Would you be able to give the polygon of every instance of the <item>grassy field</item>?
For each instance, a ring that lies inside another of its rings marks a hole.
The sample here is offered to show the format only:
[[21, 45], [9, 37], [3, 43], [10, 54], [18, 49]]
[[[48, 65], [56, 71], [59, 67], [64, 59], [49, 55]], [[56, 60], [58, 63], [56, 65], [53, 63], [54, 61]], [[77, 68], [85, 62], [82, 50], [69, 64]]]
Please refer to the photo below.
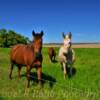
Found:
[[[51, 63], [47, 53], [47, 48], [43, 48], [43, 69], [42, 67], [43, 76], [42, 78], [46, 80], [44, 83], [44, 84], [43, 88], [40, 88], [37, 83], [35, 79], [31, 80], [31, 84], [29, 89], [26, 88], [26, 83], [27, 81], [25, 75], [25, 67], [22, 68], [21, 73], [21, 79], [19, 80], [17, 76], [17, 67], [14, 68], [13, 73], [13, 79], [11, 80], [10, 81], [8, 77], [10, 65], [9, 58], [10, 49], [4, 48], [0, 48], [0, 100], [24, 100], [22, 99], [27, 100], [49, 100], [53, 99], [58, 100], [100, 100], [100, 48], [90, 48], [92, 49], [87, 48], [81, 49], [83, 48], [78, 48], [74, 49], [76, 54], [76, 61], [74, 66], [76, 70], [76, 74], [74, 75], [70, 78], [67, 77], [66, 80], [64, 80], [63, 73], [58, 62], [54, 63]], [[36, 70], [32, 68], [31, 72], [35, 72], [33, 73], [33, 77], [36, 78]], [[57, 55], [58, 53], [59, 48], [56, 48]]]

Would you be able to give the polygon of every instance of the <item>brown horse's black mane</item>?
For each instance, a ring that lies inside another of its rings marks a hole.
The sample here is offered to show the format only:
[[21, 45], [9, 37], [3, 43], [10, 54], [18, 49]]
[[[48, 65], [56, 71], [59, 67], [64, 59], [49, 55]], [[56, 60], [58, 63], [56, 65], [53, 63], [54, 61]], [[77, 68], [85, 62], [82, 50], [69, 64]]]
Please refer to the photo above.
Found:
[[33, 48], [34, 42], [34, 41], [39, 39], [40, 37], [41, 39], [41, 35], [38, 33], [36, 35], [35, 33], [35, 38], [34, 38], [32, 42], [31, 40], [31, 42], [27, 44], [27, 48], [28, 47], [32, 49], [35, 49]]

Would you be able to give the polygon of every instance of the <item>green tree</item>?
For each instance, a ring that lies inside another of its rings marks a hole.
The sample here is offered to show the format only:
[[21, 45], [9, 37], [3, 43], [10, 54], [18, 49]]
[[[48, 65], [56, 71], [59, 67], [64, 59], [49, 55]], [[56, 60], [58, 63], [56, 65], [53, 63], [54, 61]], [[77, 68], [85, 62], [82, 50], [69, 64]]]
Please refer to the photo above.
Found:
[[8, 34], [6, 29], [0, 29], [0, 46], [3, 47], [8, 47], [7, 40], [8, 42]]
[[19, 43], [26, 44], [29, 42], [29, 38], [25, 37], [20, 34], [19, 34], [12, 30], [7, 31], [6, 29], [0, 29], [0, 47], [9, 47], [15, 45]]

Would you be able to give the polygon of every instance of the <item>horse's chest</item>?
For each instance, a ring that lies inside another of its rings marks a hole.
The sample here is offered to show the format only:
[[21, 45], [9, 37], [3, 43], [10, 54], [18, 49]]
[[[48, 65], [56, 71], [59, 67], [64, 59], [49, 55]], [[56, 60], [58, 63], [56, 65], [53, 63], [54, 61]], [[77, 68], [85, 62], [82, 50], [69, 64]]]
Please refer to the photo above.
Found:
[[68, 52], [68, 50], [64, 48], [61, 48], [59, 52], [59, 56], [65, 56], [63, 55], [64, 53], [67, 54]]

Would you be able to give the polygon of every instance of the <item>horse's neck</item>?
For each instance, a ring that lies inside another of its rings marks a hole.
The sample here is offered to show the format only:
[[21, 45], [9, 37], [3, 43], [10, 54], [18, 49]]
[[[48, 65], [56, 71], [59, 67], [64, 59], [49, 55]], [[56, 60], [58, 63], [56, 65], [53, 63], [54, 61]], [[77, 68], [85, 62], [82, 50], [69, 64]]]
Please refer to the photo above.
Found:
[[62, 48], [64, 52], [69, 53], [67, 52], [71, 51], [72, 48], [70, 47], [68, 48], [67, 46], [63, 45]]
[[[32, 49], [30, 50], [34, 53], [33, 54], [37, 53], [34, 51], [34, 43], [31, 43], [26, 46], [30, 49]], [[40, 52], [41, 54], [41, 51]]]

